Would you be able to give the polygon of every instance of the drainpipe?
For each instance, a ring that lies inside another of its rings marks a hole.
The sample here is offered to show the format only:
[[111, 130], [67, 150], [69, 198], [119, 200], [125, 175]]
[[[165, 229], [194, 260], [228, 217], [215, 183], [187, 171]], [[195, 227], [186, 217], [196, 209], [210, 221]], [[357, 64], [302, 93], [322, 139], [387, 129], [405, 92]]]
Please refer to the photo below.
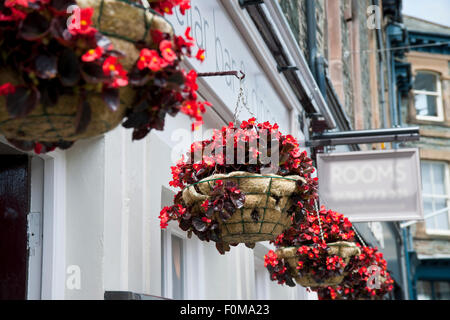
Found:
[[[382, 34], [382, 29], [376, 29], [377, 42], [379, 49], [379, 56], [378, 54], [379, 62], [379, 68], [380, 90], [380, 101], [379, 101], [382, 114], [383, 128], [387, 128], [387, 119], [385, 93], [385, 79], [384, 75], [385, 71], [385, 67], [384, 44]], [[373, 5], [380, 7], [379, 0], [373, 0]]]
[[409, 252], [408, 248], [409, 236], [409, 227], [405, 227], [407, 228], [403, 228], [402, 233], [403, 231], [403, 238], [405, 257], [406, 266], [406, 270], [408, 293], [408, 300], [413, 300], [414, 298], [412, 283], [411, 270], [411, 266]]
[[309, 53], [308, 58], [308, 62], [313, 75], [317, 81], [316, 58], [317, 54], [316, 33], [317, 28], [315, 10], [315, 0], [306, 0], [306, 6], [307, 28], [307, 48]]
[[316, 35], [317, 31], [316, 13], [315, 0], [306, 0], [307, 31], [307, 46], [309, 53], [308, 60], [309, 66], [323, 96], [326, 97], [325, 69], [327, 64], [324, 57], [318, 55]]
[[395, 62], [393, 53], [390, 51], [391, 47], [391, 41], [389, 31], [391, 24], [387, 28], [387, 37], [388, 37], [386, 45], [388, 60], [389, 89], [390, 105], [391, 127], [398, 127], [397, 111], [395, 87]]

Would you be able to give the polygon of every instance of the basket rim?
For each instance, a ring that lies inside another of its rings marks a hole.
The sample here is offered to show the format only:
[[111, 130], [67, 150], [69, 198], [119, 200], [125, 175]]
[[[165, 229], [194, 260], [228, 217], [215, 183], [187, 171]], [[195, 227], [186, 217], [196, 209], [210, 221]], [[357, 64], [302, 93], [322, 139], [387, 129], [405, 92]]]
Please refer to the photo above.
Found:
[[[248, 171], [234, 171], [232, 172], [228, 173], [227, 172], [226, 177], [209, 179], [209, 177], [212, 177], [219, 174], [214, 174], [199, 181], [195, 183], [186, 186], [181, 190], [183, 191], [188, 188], [192, 187], [201, 183], [204, 183], [214, 181], [230, 179], [239, 179], [260, 178], [264, 178], [288, 180], [297, 182], [297, 181], [301, 180], [306, 183], [306, 180], [300, 176], [299, 175], [295, 175], [283, 176], [273, 174], [265, 175], [247, 172]], [[230, 176], [230, 174], [241, 174], [239, 173], [251, 174], [249, 175], [242, 175]], [[288, 178], [291, 177], [298, 177], [297, 179], [295, 178]]]

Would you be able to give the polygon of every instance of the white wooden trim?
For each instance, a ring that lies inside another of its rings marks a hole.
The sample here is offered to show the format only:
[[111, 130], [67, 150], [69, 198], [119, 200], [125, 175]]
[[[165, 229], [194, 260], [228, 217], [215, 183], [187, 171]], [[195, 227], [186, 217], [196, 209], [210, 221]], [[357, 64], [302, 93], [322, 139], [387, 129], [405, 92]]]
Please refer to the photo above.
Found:
[[65, 295], [66, 264], [65, 259], [65, 245], [66, 241], [65, 237], [66, 205], [66, 166], [65, 153], [60, 151], [55, 151], [41, 157], [45, 160], [44, 177], [44, 223], [43, 250], [42, 299], [64, 299]]
[[25, 154], [39, 157], [44, 160], [44, 188], [43, 211], [43, 249], [41, 298], [45, 300], [54, 299], [64, 299], [65, 295], [66, 263], [65, 260], [65, 247], [66, 195], [66, 165], [65, 152], [58, 150], [45, 154], [37, 155], [32, 152], [24, 152], [10, 144], [3, 136], [0, 136], [0, 142], [5, 144]]
[[[436, 97], [437, 108], [436, 113], [437, 111], [437, 116], [428, 116], [416, 115], [416, 119], [421, 120], [426, 120], [430, 121], [443, 122], [444, 120], [443, 98], [442, 95], [442, 85], [439, 73], [433, 71], [421, 70], [417, 70], [417, 73], [426, 73], [434, 75], [436, 78], [436, 91], [418, 90], [412, 90], [414, 96], [414, 100], [416, 95], [428, 95]], [[414, 101], [414, 107], [415, 105], [415, 99]], [[416, 106], [415, 108], [416, 112], [417, 112]]]
[[[450, 193], [450, 169], [447, 163], [442, 161], [422, 161], [423, 163], [427, 163], [431, 164], [430, 168], [431, 172], [431, 177], [432, 181], [431, 182], [432, 186], [434, 186], [434, 177], [432, 171], [432, 164], [440, 164], [444, 165], [444, 187], [447, 193]], [[447, 217], [449, 224], [446, 229], [430, 229], [426, 228], [426, 233], [430, 235], [444, 235], [446, 236], [450, 235], [450, 210], [447, 211]], [[421, 196], [424, 198], [432, 198], [447, 199], [447, 207], [450, 207], [450, 195], [434, 195], [426, 194]], [[434, 206], [434, 202], [433, 201], [432, 212], [435, 212], [436, 210]], [[430, 218], [434, 220], [435, 223], [436, 215]], [[424, 218], [426, 221], [426, 216]]]

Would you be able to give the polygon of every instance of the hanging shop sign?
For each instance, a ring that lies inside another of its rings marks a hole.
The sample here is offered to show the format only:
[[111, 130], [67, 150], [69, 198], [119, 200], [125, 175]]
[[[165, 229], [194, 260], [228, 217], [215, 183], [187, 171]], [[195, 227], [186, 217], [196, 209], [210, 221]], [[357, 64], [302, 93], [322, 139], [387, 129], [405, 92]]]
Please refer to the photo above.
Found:
[[331, 207], [347, 216], [353, 222], [423, 220], [419, 153], [418, 149], [402, 149], [396, 150], [319, 154], [317, 158], [319, 183], [319, 196], [322, 204]]
[[[191, 34], [196, 40], [196, 47], [200, 48], [205, 50], [205, 59], [202, 64], [194, 59], [188, 59], [198, 73], [209, 72], [241, 70], [245, 73], [244, 91], [248, 106], [257, 119], [276, 123], [285, 128], [290, 128], [289, 112], [270, 80], [267, 74], [258, 62], [254, 52], [258, 50], [258, 47], [250, 48], [245, 38], [236, 26], [234, 22], [225, 9], [220, 0], [191, 0], [191, 10], [187, 11], [185, 15], [181, 14], [178, 9], [174, 11], [174, 15], [168, 18], [177, 33], [183, 33], [187, 27], [191, 27]], [[228, 108], [233, 112], [240, 86], [239, 79], [234, 76], [225, 76], [223, 77], [208, 77], [204, 79], [209, 86]], [[249, 113], [244, 110], [239, 117], [241, 120], [251, 117]]]

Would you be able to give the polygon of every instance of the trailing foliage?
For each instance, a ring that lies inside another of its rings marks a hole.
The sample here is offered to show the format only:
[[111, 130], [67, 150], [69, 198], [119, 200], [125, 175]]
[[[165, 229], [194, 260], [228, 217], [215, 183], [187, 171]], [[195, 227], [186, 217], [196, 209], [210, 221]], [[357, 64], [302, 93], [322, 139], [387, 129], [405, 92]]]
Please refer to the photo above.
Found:
[[[197, 101], [196, 71], [187, 72], [179, 66], [184, 56], [190, 56], [194, 41], [190, 34], [190, 27], [186, 31], [185, 36], [176, 36], [151, 29], [151, 42], [138, 41], [134, 44], [141, 53], [131, 70], [125, 70], [120, 62], [125, 54], [114, 49], [110, 39], [93, 27], [92, 17], [95, 11], [91, 8], [80, 9], [80, 21], [72, 20], [68, 26], [69, 15], [66, 8], [77, 3], [73, 0], [0, 0], [0, 70], [9, 70], [18, 74], [19, 83], [0, 83], [0, 95], [5, 96], [7, 110], [11, 118], [25, 117], [40, 104], [49, 107], [55, 106], [62, 95], [71, 95], [79, 101], [76, 119], [76, 134], [85, 132], [91, 120], [92, 107], [85, 97], [90, 93], [97, 93], [101, 95], [106, 106], [113, 112], [117, 111], [120, 101], [119, 87], [131, 86], [135, 92], [135, 97], [127, 112], [124, 127], [133, 129], [133, 139], [142, 139], [153, 129], [163, 130], [165, 114], [175, 115], [180, 111], [194, 119], [193, 128], [203, 123], [202, 115], [210, 103]], [[14, 140], [10, 142], [23, 149], [44, 152], [52, 150], [56, 147], [67, 148], [73, 143], [65, 141], [53, 142], [23, 141]], [[168, 0], [151, 3], [151, 7], [161, 14], [172, 14], [174, 6], [179, 6], [182, 13], [190, 7], [190, 0]], [[204, 50], [199, 50], [195, 58], [204, 61]], [[138, 6], [140, 1], [135, 1]]]

